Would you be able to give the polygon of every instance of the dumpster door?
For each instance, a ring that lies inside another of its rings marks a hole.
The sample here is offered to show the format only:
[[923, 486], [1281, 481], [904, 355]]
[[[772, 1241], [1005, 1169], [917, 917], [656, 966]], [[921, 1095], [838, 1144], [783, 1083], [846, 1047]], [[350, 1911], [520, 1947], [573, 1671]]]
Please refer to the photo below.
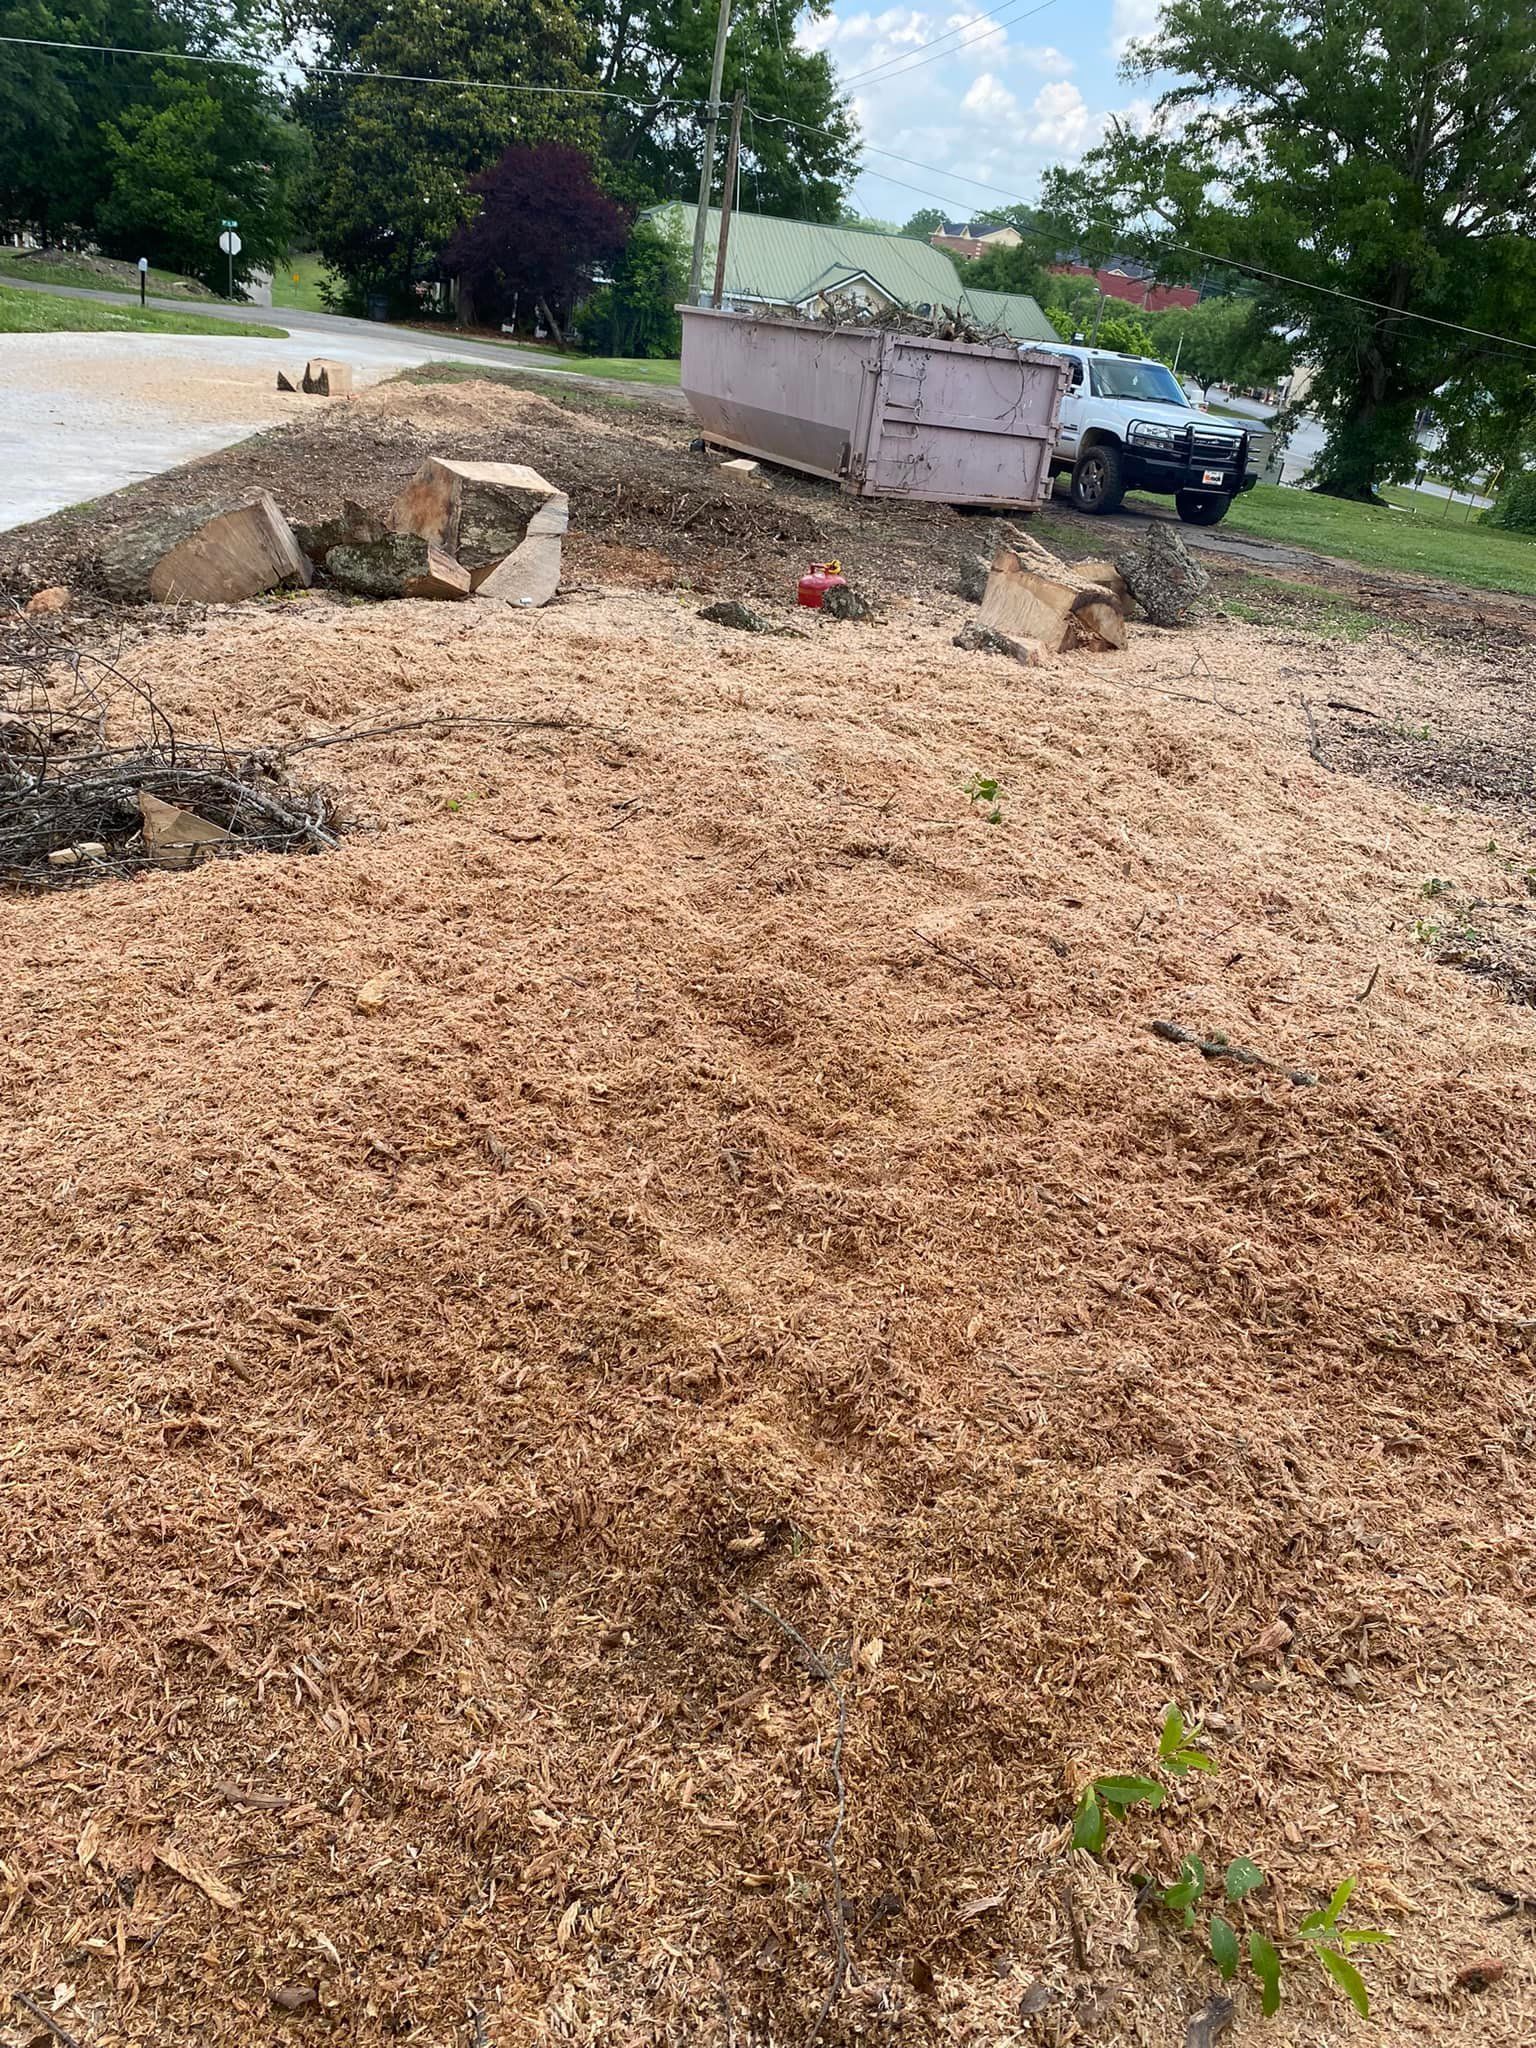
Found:
[[1021, 360], [1014, 351], [889, 333], [881, 358], [865, 455], [863, 488], [870, 493], [969, 504], [1034, 507], [1045, 499], [1059, 403], [1060, 371], [1050, 362]]

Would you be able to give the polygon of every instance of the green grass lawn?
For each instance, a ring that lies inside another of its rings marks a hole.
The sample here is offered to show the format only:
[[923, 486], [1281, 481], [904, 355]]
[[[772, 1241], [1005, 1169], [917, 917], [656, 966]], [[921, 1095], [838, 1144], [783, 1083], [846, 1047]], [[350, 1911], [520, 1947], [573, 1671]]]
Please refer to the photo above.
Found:
[[274, 272], [272, 286], [272, 303], [275, 308], [321, 312], [330, 310], [321, 294], [321, 287], [330, 274], [320, 255], [311, 252], [296, 255], [278, 264]]
[[76, 331], [93, 332], [152, 332], [177, 334], [287, 338], [287, 330], [275, 326], [234, 324], [227, 320], [178, 311], [140, 310], [136, 305], [120, 308], [91, 301], [60, 298], [0, 285], [0, 334]]
[[1426, 518], [1452, 526], [1476, 523], [1479, 508], [1449, 500], [1443, 495], [1406, 486], [1383, 485], [1378, 487], [1381, 495], [1389, 501], [1420, 518]]
[[[59, 253], [14, 250], [0, 252], [0, 282], [45, 283], [138, 295], [139, 286], [136, 267], [105, 259]], [[147, 275], [148, 294], [206, 300], [216, 296], [199, 282], [176, 273], [151, 267]]]
[[1463, 524], [1457, 507], [1443, 524], [1437, 514], [1416, 516], [1327, 497], [1306, 490], [1262, 485], [1236, 499], [1222, 528], [1357, 563], [1494, 590], [1536, 595], [1536, 540], [1477, 524]]
[[651, 385], [677, 387], [680, 381], [679, 359], [633, 359], [583, 355], [576, 351], [561, 351], [550, 344], [475, 330], [461, 332], [443, 323], [415, 322], [399, 323], [440, 340], [453, 339], [506, 348], [551, 370]]

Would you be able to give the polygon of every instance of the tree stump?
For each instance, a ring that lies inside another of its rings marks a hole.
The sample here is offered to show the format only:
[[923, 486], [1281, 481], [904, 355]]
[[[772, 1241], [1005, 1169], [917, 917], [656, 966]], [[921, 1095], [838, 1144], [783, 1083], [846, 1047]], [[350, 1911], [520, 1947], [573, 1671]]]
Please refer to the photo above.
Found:
[[394, 533], [416, 535], [451, 554], [469, 571], [492, 568], [519, 547], [534, 514], [559, 492], [534, 470], [523, 465], [465, 462], [431, 457], [396, 499], [385, 518]]

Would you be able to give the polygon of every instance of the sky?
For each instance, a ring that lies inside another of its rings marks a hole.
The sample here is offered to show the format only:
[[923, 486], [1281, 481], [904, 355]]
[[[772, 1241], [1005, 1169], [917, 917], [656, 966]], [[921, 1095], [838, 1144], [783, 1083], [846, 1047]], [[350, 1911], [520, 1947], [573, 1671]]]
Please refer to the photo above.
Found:
[[[802, 21], [797, 36], [803, 46], [826, 51], [853, 100], [866, 145], [864, 167], [853, 188], [852, 203], [863, 214], [901, 224], [920, 208], [938, 206], [956, 220], [1005, 202], [989, 186], [1029, 202], [1038, 196], [1040, 172], [1053, 164], [1074, 162], [1097, 141], [1111, 112], [1144, 117], [1149, 102], [1145, 83], [1120, 80], [1117, 69], [1127, 41], [1153, 28], [1160, 0], [966, 0], [951, 5], [871, 7], [856, 0], [837, 0], [823, 21]], [[942, 177], [878, 154], [874, 145], [943, 171]]]

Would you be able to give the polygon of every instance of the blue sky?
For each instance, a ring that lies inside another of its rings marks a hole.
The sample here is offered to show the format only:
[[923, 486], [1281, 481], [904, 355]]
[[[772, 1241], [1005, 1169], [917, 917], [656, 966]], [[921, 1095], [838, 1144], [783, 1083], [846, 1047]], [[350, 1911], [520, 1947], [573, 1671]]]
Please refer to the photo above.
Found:
[[979, 19], [984, 0], [947, 5], [869, 6], [855, 0], [838, 0], [830, 16], [800, 26], [799, 39], [804, 46], [827, 51], [853, 98], [866, 142], [943, 170], [941, 178], [868, 150], [852, 196], [859, 211], [900, 224], [922, 206], [943, 205], [953, 218], [986, 211], [988, 184], [1030, 200], [1037, 196], [1040, 172], [1050, 164], [1074, 161], [1097, 140], [1111, 111], [1145, 114], [1147, 89], [1118, 79], [1117, 66], [1128, 37], [1147, 33], [1157, 20], [1158, 0], [992, 0], [992, 14]]

